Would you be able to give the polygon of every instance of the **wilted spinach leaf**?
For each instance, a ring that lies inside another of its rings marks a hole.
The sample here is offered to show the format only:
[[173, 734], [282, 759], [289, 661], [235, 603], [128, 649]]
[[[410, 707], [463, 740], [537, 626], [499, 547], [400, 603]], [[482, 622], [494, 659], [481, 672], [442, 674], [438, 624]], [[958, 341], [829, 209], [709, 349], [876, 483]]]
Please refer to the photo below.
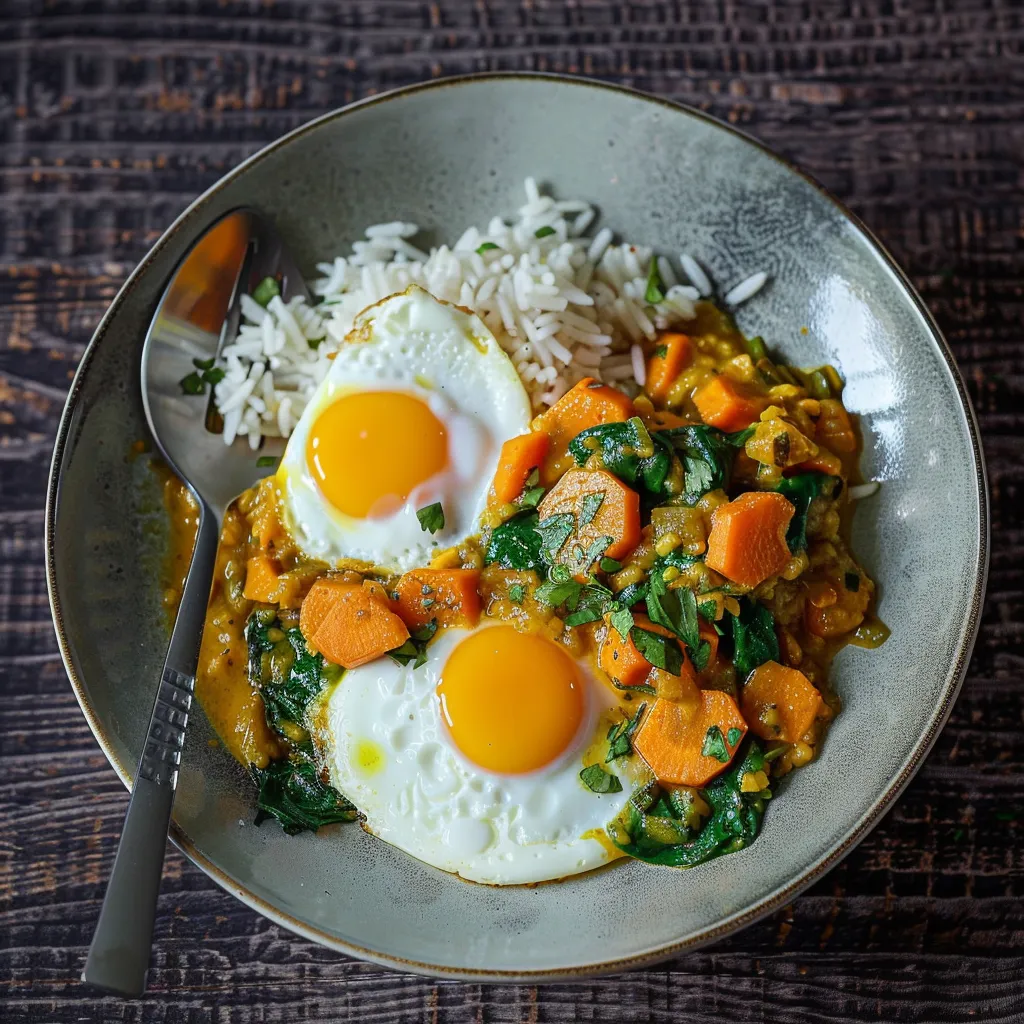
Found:
[[661, 432], [651, 435], [638, 416], [623, 422], [603, 424], [588, 428], [576, 436], [569, 444], [569, 450], [578, 465], [583, 466], [595, 452], [600, 454], [603, 467], [627, 484], [657, 500], [666, 496], [664, 486], [672, 464], [672, 449], [660, 436]]
[[506, 569], [543, 571], [547, 564], [542, 554], [542, 539], [536, 528], [539, 518], [536, 510], [530, 509], [517, 514], [493, 530], [484, 558], [488, 564], [495, 563]]
[[743, 431], [736, 434], [726, 434], [710, 426], [698, 424], [658, 431], [653, 437], [667, 441], [681, 455], [685, 473], [685, 498], [692, 503], [708, 491], [725, 488], [728, 483], [736, 450], [744, 445], [751, 431]]
[[730, 616], [734, 650], [733, 659], [738, 679], [742, 680], [757, 667], [769, 661], [778, 661], [780, 653], [773, 614], [765, 606], [748, 598], [742, 598], [740, 602], [740, 616]]
[[776, 489], [794, 505], [795, 510], [787, 532], [787, 542], [792, 553], [796, 554], [807, 547], [807, 537], [806, 532], [809, 507], [814, 498], [826, 492], [831, 493], [832, 482], [835, 478], [819, 472], [809, 472], [782, 479]]
[[584, 785], [594, 793], [614, 793], [621, 792], [622, 786], [618, 777], [605, 771], [600, 765], [595, 764], [582, 769], [579, 776]]
[[323, 825], [357, 820], [358, 814], [355, 806], [333, 788], [322, 781], [314, 764], [303, 758], [274, 761], [264, 769], [252, 768], [253, 774], [259, 789], [257, 801], [258, 812], [254, 823], [258, 825], [269, 816], [276, 818], [287, 834], [294, 835], [303, 831], [315, 831]]
[[741, 793], [740, 782], [744, 774], [763, 770], [765, 762], [761, 746], [751, 738], [745, 752], [734, 768], [715, 779], [700, 793], [711, 808], [712, 814], [695, 835], [685, 822], [675, 801], [657, 786], [645, 787], [633, 794], [622, 814], [608, 826], [608, 833], [618, 848], [632, 857], [663, 866], [692, 867], [717, 857], [743, 849], [755, 840], [759, 832], [769, 793]]

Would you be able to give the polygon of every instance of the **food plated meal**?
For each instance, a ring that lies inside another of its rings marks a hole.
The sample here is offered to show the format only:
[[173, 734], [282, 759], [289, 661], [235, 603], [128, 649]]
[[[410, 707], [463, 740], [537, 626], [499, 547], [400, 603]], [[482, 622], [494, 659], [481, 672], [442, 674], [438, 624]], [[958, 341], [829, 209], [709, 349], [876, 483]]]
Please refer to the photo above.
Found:
[[[330, 367], [328, 358], [363, 309], [416, 283], [439, 300], [471, 309], [504, 348], [495, 295], [462, 300], [458, 269], [479, 255], [490, 268], [494, 250], [476, 254], [497, 214], [514, 224], [526, 175], [588, 199], [601, 218], [574, 232], [585, 210], [566, 211], [567, 239], [595, 243], [605, 226], [636, 245], [638, 266], [596, 300], [593, 315], [614, 327], [615, 345], [595, 361], [566, 330], [551, 335], [574, 358], [551, 364], [565, 394], [586, 375], [620, 390], [630, 387], [634, 340], [647, 360], [657, 347], [633, 317], [641, 311], [657, 333], [715, 334], [713, 309], [690, 320], [652, 320], [645, 304], [649, 247], [657, 251], [664, 295], [678, 284], [698, 307], [705, 289], [680, 256], [695, 256], [718, 291], [713, 301], [743, 332], [728, 335], [739, 354], [760, 334], [775, 368], [835, 366], [845, 383], [840, 400], [856, 417], [864, 478], [882, 486], [851, 518], [849, 545], [877, 585], [873, 602], [893, 634], [876, 650], [845, 646], [815, 685], [827, 702], [843, 698], [810, 762], [779, 781], [783, 757], [767, 762], [770, 792], [756, 842], [741, 854], [708, 859], [697, 871], [658, 869], [632, 857], [545, 885], [472, 886], [350, 823], [289, 835], [272, 819], [254, 828], [255, 789], [248, 756], [231, 757], [244, 740], [224, 723], [250, 720], [203, 688], [189, 725], [171, 824], [171, 840], [226, 889], [277, 924], [344, 953], [400, 968], [459, 979], [537, 981], [628, 969], [720, 937], [783, 905], [850, 851], [884, 814], [921, 763], [950, 711], [976, 634], [987, 561], [984, 470], [976, 429], [953, 359], [920, 300], [888, 256], [838, 203], [763, 147], [697, 112], [606, 85], [546, 76], [497, 75], [409, 88], [340, 110], [279, 140], [224, 177], [163, 235], [104, 315], [76, 377], [57, 439], [47, 513], [48, 577], [57, 638], [73, 688], [100, 747], [127, 787], [133, 781], [167, 644], [167, 607], [177, 596], [160, 586], [168, 523], [157, 480], [142, 458], [125, 456], [148, 430], [138, 398], [139, 346], [169, 280], [198, 237], [230, 210], [254, 205], [271, 220], [313, 286], [334, 277], [332, 301], [312, 303], [320, 323], [298, 314], [283, 344], [272, 290], [257, 294], [237, 341], [259, 355], [254, 332], [281, 349], [270, 357], [193, 368], [205, 398], [167, 392], [191, 407], [247, 389], [232, 426], [260, 449], [233, 451], [251, 472], [277, 476], [285, 441], [267, 436], [287, 397], [279, 433], [291, 433]], [[538, 349], [537, 367], [509, 352], [534, 414], [558, 400]], [[624, 766], [637, 763], [637, 753], [598, 765], [624, 787], [599, 804], [612, 812], [635, 791]], [[398, 240], [418, 250], [449, 248], [436, 263], [406, 252], [407, 264], [382, 278], [363, 264], [397, 263]], [[851, 477], [840, 494], [811, 508], [848, 510], [863, 486]], [[246, 584], [247, 524], [240, 517], [239, 562], [231, 574], [233, 593]], [[438, 667], [450, 629], [439, 628], [421, 671]], [[577, 774], [600, 759], [584, 750], [574, 765], [579, 796], [593, 798]], [[557, 319], [546, 309], [521, 331], [545, 334]], [[316, 809], [316, 790], [300, 789], [291, 806]], [[478, 224], [479, 242], [456, 249], [465, 224]], [[365, 242], [340, 265], [333, 256], [351, 238]], [[637, 337], [610, 310], [620, 298]], [[743, 746], [716, 779], [724, 781], [742, 762]], [[571, 628], [580, 636], [603, 628], [603, 618]], [[732, 635], [719, 637], [719, 656], [734, 657]], [[782, 746], [757, 736], [745, 715], [748, 744]], [[738, 304], [761, 280], [769, 279], [750, 302]], [[653, 620], [643, 599], [630, 609]], [[628, 707], [654, 702], [637, 691]], [[367, 223], [389, 228], [365, 239]], [[362, 668], [393, 664], [387, 654]], [[485, 496], [495, 480], [480, 473]], [[734, 475], [746, 460], [736, 448]]]
[[846, 643], [877, 647], [887, 633], [873, 613], [875, 584], [850, 552], [845, 528], [858, 485], [858, 428], [842, 402], [843, 383], [832, 366], [798, 370], [738, 330], [727, 310], [765, 284], [756, 274], [714, 304], [709, 279], [690, 254], [675, 261], [636, 244], [615, 244], [607, 228], [585, 237], [595, 213], [587, 203], [543, 196], [530, 178], [524, 205], [511, 225], [498, 218], [428, 255], [412, 246], [416, 226], [397, 222], [372, 226], [350, 256], [322, 265], [317, 304], [283, 300], [269, 277], [243, 303], [244, 326], [217, 361], [181, 382], [186, 395], [212, 385], [225, 439], [289, 436], [280, 465], [228, 509], [203, 640], [197, 695], [226, 747], [254, 774], [259, 810], [292, 833], [350, 820], [419, 859], [473, 881], [507, 885], [561, 878], [625, 857], [689, 868], [754, 842], [777, 779], [812, 760], [841, 704], [827, 677], [832, 656]]

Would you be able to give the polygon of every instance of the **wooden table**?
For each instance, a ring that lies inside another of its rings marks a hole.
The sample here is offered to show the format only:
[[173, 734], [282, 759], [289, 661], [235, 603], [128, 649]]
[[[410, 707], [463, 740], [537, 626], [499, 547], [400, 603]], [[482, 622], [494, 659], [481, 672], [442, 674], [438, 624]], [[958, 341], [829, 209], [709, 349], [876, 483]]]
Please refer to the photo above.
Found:
[[[1024, 1021], [1024, 695], [1024, 569], [1020, 505], [1024, 491], [1024, 347], [1020, 337], [1024, 304], [1024, 7], [1008, 0], [831, 0], [819, 2], [555, 0], [218, 0], [4, 0], [0, 5], [0, 657], [0, 1019], [41, 1021], [283, 1022], [301, 1019], [386, 1022], [439, 1021]], [[57, 655], [43, 583], [42, 507], [50, 449], [66, 389], [92, 329], [123, 279], [173, 217], [199, 192], [261, 145], [323, 111], [379, 90], [441, 75], [484, 69], [541, 69], [602, 76], [693, 104], [753, 133], [802, 165], [859, 213], [910, 273], [955, 349], [981, 420], [991, 474], [993, 553], [988, 605], [967, 683], [947, 728], [919, 776], [878, 829], [837, 870], [776, 915], [713, 947], [640, 972], [576, 986], [494, 987], [436, 982], [367, 966], [293, 937], [237, 903], [173, 850], [167, 858], [149, 995], [134, 1005], [94, 995], [77, 980], [115, 847], [127, 796], [86, 728]]]

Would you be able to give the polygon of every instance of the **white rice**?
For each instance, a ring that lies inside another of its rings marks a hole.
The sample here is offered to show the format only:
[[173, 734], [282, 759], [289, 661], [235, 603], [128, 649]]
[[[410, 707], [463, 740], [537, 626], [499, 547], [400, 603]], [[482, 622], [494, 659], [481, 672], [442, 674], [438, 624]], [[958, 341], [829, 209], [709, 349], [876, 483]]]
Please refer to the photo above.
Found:
[[738, 284], [727, 293], [723, 299], [724, 305], [734, 306], [746, 301], [752, 297], [763, 287], [767, 280], [767, 275], [763, 272], [757, 272]]
[[[215, 399], [224, 419], [224, 441], [229, 444], [243, 436], [255, 450], [262, 436], [288, 436], [330, 365], [329, 357], [348, 335], [357, 314], [371, 304], [418, 283], [437, 298], [470, 308], [482, 318], [514, 363], [537, 410], [552, 403], [580, 379], [590, 375], [634, 393], [645, 382], [644, 344], [654, 340], [659, 330], [693, 319], [695, 301], [712, 293], [711, 281], [691, 256], [681, 254], [678, 269], [646, 246], [615, 242], [608, 227], [586, 238], [597, 212], [583, 200], [557, 200], [541, 193], [534, 178], [525, 181], [526, 201], [511, 224], [496, 216], [485, 225], [468, 228], [453, 246], [442, 245], [426, 253], [411, 243], [420, 226], [398, 220], [369, 226], [349, 254], [317, 266], [322, 276], [311, 284], [317, 303], [273, 298], [264, 309], [249, 296], [242, 297], [239, 336], [219, 356], [225, 375], [215, 388]], [[724, 301], [733, 306], [755, 294], [768, 278], [757, 273], [730, 291]], [[654, 305], [645, 300], [651, 259], [656, 257], [665, 297]]]

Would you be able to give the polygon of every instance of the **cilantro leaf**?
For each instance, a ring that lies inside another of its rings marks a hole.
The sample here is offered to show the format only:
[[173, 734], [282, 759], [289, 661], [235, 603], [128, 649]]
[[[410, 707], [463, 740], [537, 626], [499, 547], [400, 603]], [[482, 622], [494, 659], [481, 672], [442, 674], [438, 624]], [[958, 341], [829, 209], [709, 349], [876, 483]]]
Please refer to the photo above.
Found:
[[668, 349], [667, 345], [658, 345], [654, 350], [654, 356], [661, 359], [667, 358], [668, 353]]
[[735, 748], [742, 738], [743, 734], [742, 730], [736, 727], [731, 727], [726, 734], [726, 739], [727, 743], [730, 748]]
[[279, 457], [269, 456], [261, 456], [257, 458], [256, 463], [257, 468], [266, 468], [275, 467], [279, 461]]
[[445, 520], [443, 508], [440, 502], [436, 502], [417, 510], [416, 515], [422, 529], [432, 535], [444, 528]]
[[539, 228], [535, 231], [535, 238], [541, 239], [555, 234], [556, 232], [553, 227], [547, 225]]
[[697, 424], [658, 431], [654, 436], [671, 444], [682, 458], [685, 472], [685, 497], [688, 502], [695, 502], [707, 491], [725, 488], [731, 475], [732, 463], [737, 448], [742, 446], [737, 435], [727, 435], [713, 427]]
[[482, 254], [485, 252], [498, 249], [500, 247], [495, 243], [488, 241], [484, 242], [475, 250], [477, 254]]
[[183, 394], [190, 395], [204, 395], [206, 388], [205, 382], [199, 373], [193, 371], [182, 378], [179, 383], [181, 387]]
[[607, 557], [602, 557], [599, 564], [601, 571], [611, 574], [615, 573], [621, 570], [622, 564], [617, 560]]
[[508, 597], [511, 602], [515, 604], [522, 604], [526, 593], [526, 587], [521, 584], [514, 584], [508, 588]]
[[610, 728], [607, 736], [609, 743], [609, 751], [604, 763], [609, 763], [619, 757], [627, 755], [632, 752], [632, 737], [639, 725], [642, 716], [647, 707], [647, 703], [641, 703], [633, 717], [624, 719]]
[[598, 794], [621, 792], [622, 786], [618, 777], [605, 771], [599, 764], [594, 764], [583, 769], [579, 774], [579, 778], [588, 789]]

